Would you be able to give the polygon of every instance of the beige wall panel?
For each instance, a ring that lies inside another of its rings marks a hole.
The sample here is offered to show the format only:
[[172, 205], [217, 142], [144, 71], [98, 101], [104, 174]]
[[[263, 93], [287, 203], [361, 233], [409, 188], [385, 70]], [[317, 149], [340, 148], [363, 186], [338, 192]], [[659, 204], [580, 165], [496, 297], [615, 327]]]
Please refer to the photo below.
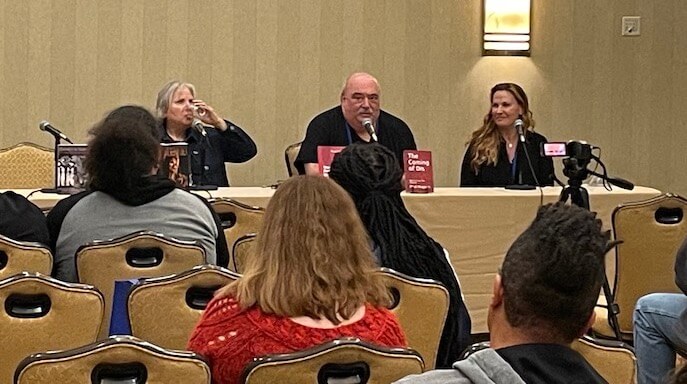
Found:
[[[259, 156], [245, 164], [229, 166], [233, 185], [266, 185], [286, 177], [283, 148], [302, 139], [308, 121], [319, 112], [338, 103], [341, 82], [350, 73], [361, 69], [375, 74], [383, 85], [383, 108], [403, 118], [412, 127], [420, 148], [434, 151], [436, 182], [443, 186], [456, 185], [465, 142], [489, 108], [488, 90], [496, 82], [518, 81], [529, 94], [538, 130], [551, 140], [583, 139], [602, 148], [602, 156], [612, 174], [664, 190], [687, 194], [687, 157], [682, 154], [687, 135], [681, 111], [687, 82], [687, 26], [679, 22], [687, 17], [687, 4], [682, 0], [646, 1], [534, 0], [532, 57], [481, 57], [481, 1], [445, 0], [253, 0], [159, 0], [38, 0], [22, 1], [0, 0], [0, 148], [25, 140], [51, 146], [51, 137], [36, 128], [41, 119], [49, 120], [78, 142], [87, 140], [87, 130], [109, 110], [123, 103], [137, 103], [153, 108], [158, 89], [167, 81], [176, 77], [196, 84], [198, 95], [252, 135], [259, 146]], [[620, 37], [620, 22], [623, 15], [642, 16], [642, 36]]]

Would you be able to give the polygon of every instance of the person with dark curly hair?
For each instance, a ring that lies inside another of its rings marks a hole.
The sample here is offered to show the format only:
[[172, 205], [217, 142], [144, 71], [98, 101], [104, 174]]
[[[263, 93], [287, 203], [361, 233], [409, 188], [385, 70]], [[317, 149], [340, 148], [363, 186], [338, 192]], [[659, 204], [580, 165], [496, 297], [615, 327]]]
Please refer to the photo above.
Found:
[[335, 157], [330, 170], [329, 177], [343, 187], [352, 197], [360, 215], [373, 242], [374, 253], [380, 266], [390, 268], [410, 276], [438, 280], [448, 289], [450, 296], [449, 312], [442, 336], [437, 357], [437, 367], [450, 367], [451, 363], [457, 359], [464, 348], [468, 346], [471, 329], [471, 320], [462, 299], [460, 284], [449, 260], [447, 251], [422, 229], [405, 207], [400, 195], [403, 188], [401, 183], [402, 173], [393, 152], [380, 144], [351, 144]]
[[533, 222], [515, 241], [508, 250], [500, 271], [494, 278], [492, 300], [489, 308], [488, 323], [490, 334], [490, 347], [471, 354], [468, 358], [455, 362], [451, 370], [437, 370], [407, 377], [397, 382], [401, 384], [426, 383], [462, 384], [467, 383], [607, 383], [580, 354], [569, 347], [571, 343], [586, 332], [594, 320], [594, 309], [604, 278], [604, 255], [611, 246], [609, 231], [602, 231], [602, 224], [595, 214], [584, 209], [558, 202], [540, 207]]
[[91, 137], [85, 161], [85, 166], [89, 181], [87, 190], [60, 201], [50, 212], [47, 218], [51, 246], [54, 256], [53, 276], [59, 279], [73, 282], [77, 280], [74, 257], [78, 247], [94, 240], [106, 240], [143, 230], [151, 230], [177, 239], [198, 241], [205, 250], [208, 262], [224, 265], [228, 262], [228, 251], [225, 238], [218, 218], [205, 199], [175, 187], [171, 180], [159, 178], [156, 174], [161, 153], [157, 133], [157, 121], [146, 109], [136, 106], [123, 106], [111, 112], [90, 130]]

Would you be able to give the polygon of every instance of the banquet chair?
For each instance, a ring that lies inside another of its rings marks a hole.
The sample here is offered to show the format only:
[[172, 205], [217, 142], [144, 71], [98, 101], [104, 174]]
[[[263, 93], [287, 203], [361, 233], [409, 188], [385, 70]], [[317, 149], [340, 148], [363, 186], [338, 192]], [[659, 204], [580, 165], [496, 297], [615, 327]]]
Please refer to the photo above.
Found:
[[636, 377], [636, 360], [633, 348], [625, 343], [613, 340], [604, 340], [585, 335], [577, 339], [572, 343], [571, 347], [582, 355], [592, 366], [595, 370], [611, 384], [634, 384]]
[[446, 288], [439, 282], [434, 280], [411, 277], [388, 268], [382, 268], [377, 272], [382, 275], [385, 283], [394, 297], [394, 302], [390, 309], [397, 317], [406, 335], [409, 347], [420, 353], [427, 369], [434, 369], [436, 362], [437, 354], [441, 337], [448, 312], [449, 304], [449, 294]]
[[22, 359], [30, 354], [42, 351], [74, 348], [95, 341], [101, 326], [104, 304], [103, 295], [92, 286], [63, 282], [40, 274], [24, 272], [0, 281], [0, 338], [2, 346], [0, 350], [0, 383], [11, 383], [15, 367]]
[[0, 189], [17, 189], [21, 188], [30, 189], [34, 189], [46, 187], [50, 187], [54, 185], [54, 150], [29, 142], [22, 142], [7, 148], [0, 149]]
[[205, 264], [206, 258], [204, 249], [195, 241], [183, 241], [148, 231], [141, 231], [110, 240], [96, 241], [80, 246], [76, 253], [76, 271], [79, 282], [90, 284], [98, 288], [104, 295], [106, 305], [100, 337], [105, 338], [109, 331], [115, 280], [122, 280], [161, 276], [182, 272], [192, 268], [197, 265]]
[[53, 258], [49, 248], [39, 243], [17, 241], [4, 236], [0, 235], [0, 280], [24, 271], [29, 272], [36, 272], [48, 275], [51, 273]]
[[153, 278], [145, 278], [134, 284], [130, 289], [127, 302], [128, 316], [131, 327], [132, 335], [165, 348], [185, 350], [190, 335], [216, 290], [238, 279], [240, 276], [226, 269], [212, 265], [201, 265], [175, 275]]
[[[232, 247], [236, 240], [245, 234], [258, 232], [261, 226], [265, 210], [261, 207], [251, 206], [229, 198], [215, 198], [210, 200], [210, 204], [220, 218], [228, 247]], [[233, 252], [227, 266], [231, 269], [234, 265]]]
[[255, 247], [255, 240], [257, 235], [254, 233], [250, 233], [242, 236], [235, 241], [232, 247], [233, 261], [233, 270], [238, 273], [242, 273], [245, 263], [250, 257], [254, 257]]
[[50, 384], [117, 383], [156, 384], [161, 383], [211, 384], [209, 364], [200, 356], [190, 351], [178, 351], [168, 350], [131, 336], [114, 336], [107, 339], [70, 350], [39, 353], [27, 357], [17, 366], [14, 376], [16, 384]]
[[[653, 292], [680, 292], [674, 281], [674, 264], [677, 251], [687, 235], [687, 221], [684, 215], [687, 208], [687, 200], [675, 194], [667, 193], [651, 199], [637, 202], [622, 204], [616, 207], [612, 214], [612, 226], [615, 239], [622, 242], [616, 247], [616, 270], [609, 305], [618, 307], [618, 315], [609, 314], [608, 308], [596, 308], [597, 317], [593, 327], [594, 333], [599, 336], [614, 337], [619, 340], [632, 340], [632, 317], [635, 304], [640, 297]], [[612, 326], [612, 321], [617, 321], [621, 335], [617, 335]]]
[[412, 349], [383, 347], [373, 345], [356, 338], [341, 338], [306, 350], [284, 354], [270, 355], [255, 359], [244, 369], [240, 382], [247, 384], [266, 384], [270, 383], [291, 384], [311, 383], [324, 384], [331, 382], [371, 384], [390, 383], [408, 375], [421, 373], [424, 368], [422, 357]]
[[298, 171], [295, 166], [295, 161], [300, 151], [301, 146], [303, 142], [299, 142], [290, 145], [286, 148], [284, 153], [287, 170], [289, 177], [296, 176], [298, 175]]

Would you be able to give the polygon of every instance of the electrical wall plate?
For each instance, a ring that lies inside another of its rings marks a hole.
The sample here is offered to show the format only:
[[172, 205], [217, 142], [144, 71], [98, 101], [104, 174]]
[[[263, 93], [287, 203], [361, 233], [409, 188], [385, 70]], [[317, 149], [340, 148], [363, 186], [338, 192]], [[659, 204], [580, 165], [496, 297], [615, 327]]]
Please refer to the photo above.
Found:
[[622, 30], [621, 32], [622, 36], [640, 36], [640, 26], [641, 16], [622, 16]]

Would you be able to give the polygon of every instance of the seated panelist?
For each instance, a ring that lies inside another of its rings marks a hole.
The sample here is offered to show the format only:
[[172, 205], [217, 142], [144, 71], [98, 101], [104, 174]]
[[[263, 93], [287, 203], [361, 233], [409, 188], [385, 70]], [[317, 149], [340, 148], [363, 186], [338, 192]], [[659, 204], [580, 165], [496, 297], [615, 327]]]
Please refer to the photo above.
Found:
[[[381, 109], [381, 89], [378, 80], [367, 73], [353, 73], [347, 78], [340, 96], [340, 105], [319, 114], [309, 124], [299, 153], [295, 161], [295, 165], [300, 174], [314, 175], [319, 173], [317, 150], [317, 146], [345, 146], [355, 143], [367, 143], [376, 141], [388, 148], [393, 152], [399, 165], [402, 160], [403, 151], [409, 149], [413, 150], [417, 149], [413, 135], [407, 124], [400, 119], [386, 112]], [[374, 140], [362, 123], [369, 119], [374, 127], [377, 140]]]
[[[490, 90], [491, 104], [489, 112], [484, 117], [483, 125], [473, 132], [462, 162], [460, 182], [460, 187], [504, 187], [510, 185], [553, 186], [553, 160], [549, 157], [541, 156], [541, 145], [548, 140], [534, 131], [534, 123], [527, 96], [519, 85], [512, 83], [499, 83]], [[522, 132], [525, 142], [522, 142], [516, 126], [518, 122], [522, 123]], [[527, 154], [531, 162], [534, 174], [528, 165]]]
[[183, 142], [188, 143], [191, 160], [192, 181], [194, 185], [211, 185], [228, 188], [229, 184], [224, 162], [241, 163], [250, 160], [257, 154], [257, 147], [251, 138], [240, 128], [228, 120], [222, 119], [214, 109], [204, 101], [195, 98], [195, 87], [191, 84], [175, 80], [169, 82], [159, 91], [156, 106], [157, 115], [160, 120], [160, 139], [162, 143]]
[[376, 269], [364, 227], [348, 194], [334, 182], [321, 176], [298, 176], [286, 180], [277, 190], [267, 206], [262, 227], [257, 236], [254, 257], [247, 260], [242, 278], [219, 290], [208, 306], [190, 338], [188, 349], [201, 354], [209, 360], [212, 371], [213, 383], [233, 384], [238, 382], [241, 372], [253, 358], [269, 354], [297, 352], [341, 337], [352, 336], [380, 346], [406, 347], [405, 337], [394, 314], [385, 308], [392, 299]]
[[53, 276], [63, 281], [76, 282], [75, 253], [80, 246], [95, 240], [105, 240], [119, 237], [138, 231], [149, 230], [182, 240], [196, 240], [205, 249], [208, 263], [215, 263], [219, 260], [225, 267], [228, 260], [228, 249], [219, 219], [205, 199], [177, 187], [173, 181], [156, 175], [161, 153], [157, 132], [157, 120], [146, 109], [136, 106], [125, 106], [116, 109], [89, 131], [91, 136], [84, 165], [89, 176], [87, 190], [59, 201], [47, 216], [48, 227], [54, 259]]

